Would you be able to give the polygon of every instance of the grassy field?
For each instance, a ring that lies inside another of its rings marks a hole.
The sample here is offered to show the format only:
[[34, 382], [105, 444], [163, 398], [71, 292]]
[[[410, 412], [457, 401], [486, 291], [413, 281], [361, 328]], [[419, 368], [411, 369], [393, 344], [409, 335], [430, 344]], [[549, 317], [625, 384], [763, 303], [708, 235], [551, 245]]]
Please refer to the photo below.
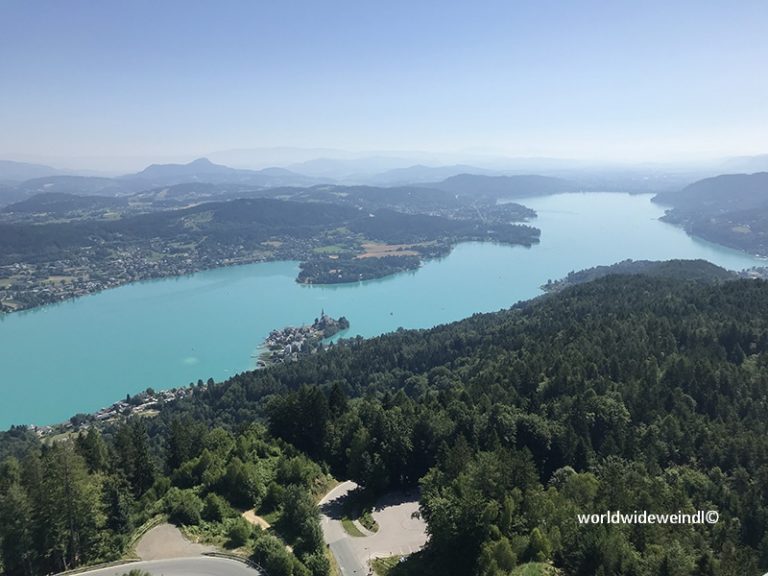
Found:
[[313, 249], [313, 252], [317, 254], [338, 254], [344, 252], [348, 250], [342, 246], [338, 245], [330, 245], [326, 246], [318, 247]]

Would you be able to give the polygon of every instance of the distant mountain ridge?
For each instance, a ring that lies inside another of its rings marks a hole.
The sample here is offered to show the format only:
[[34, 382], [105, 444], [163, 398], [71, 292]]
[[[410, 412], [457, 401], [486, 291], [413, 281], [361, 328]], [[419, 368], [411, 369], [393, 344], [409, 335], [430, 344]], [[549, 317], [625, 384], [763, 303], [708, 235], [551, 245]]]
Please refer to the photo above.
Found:
[[[39, 165], [0, 161], [0, 206], [20, 202], [38, 194], [58, 193], [91, 196], [123, 196], [165, 187], [184, 185], [233, 185], [252, 190], [290, 186], [305, 187], [330, 183], [328, 179], [305, 176], [284, 168], [268, 168], [257, 171], [238, 169], [212, 163], [207, 159], [201, 158], [186, 164], [152, 164], [140, 172], [113, 178], [64, 174], [52, 168]], [[10, 178], [4, 179], [3, 174], [11, 176], [35, 175], [20, 182]], [[215, 192], [215, 188], [209, 188], [209, 192]]]
[[461, 174], [484, 175], [498, 175], [497, 171], [485, 169], [463, 164], [459, 165], [435, 166], [427, 166], [419, 164], [403, 168], [396, 168], [371, 176], [367, 180], [369, 184], [390, 186], [397, 185], [418, 184], [439, 181]]
[[305, 176], [284, 168], [268, 168], [260, 170], [239, 169], [213, 163], [206, 158], [200, 158], [187, 164], [152, 164], [140, 172], [123, 176], [121, 180], [143, 181], [152, 186], [166, 186], [193, 182], [218, 183], [240, 183], [263, 187], [286, 186], [309, 186], [329, 182], [325, 179]]
[[447, 178], [441, 182], [423, 185], [460, 195], [473, 195], [500, 198], [516, 198], [554, 194], [579, 190], [579, 185], [564, 179], [555, 177], [535, 175], [492, 176], [468, 174], [461, 174]]
[[0, 160], [0, 181], [11, 182], [20, 182], [36, 178], [67, 174], [71, 174], [71, 171], [57, 169], [50, 166], [39, 164], [20, 162], [5, 160]]

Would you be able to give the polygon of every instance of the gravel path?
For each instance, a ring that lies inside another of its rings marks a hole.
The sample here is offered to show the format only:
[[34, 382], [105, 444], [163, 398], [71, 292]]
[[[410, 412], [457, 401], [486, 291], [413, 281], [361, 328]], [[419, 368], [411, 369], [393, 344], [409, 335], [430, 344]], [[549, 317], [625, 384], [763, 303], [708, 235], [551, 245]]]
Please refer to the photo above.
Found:
[[269, 529], [271, 525], [263, 518], [255, 514], [255, 509], [244, 511], [242, 517], [252, 524], [260, 526], [263, 530]]

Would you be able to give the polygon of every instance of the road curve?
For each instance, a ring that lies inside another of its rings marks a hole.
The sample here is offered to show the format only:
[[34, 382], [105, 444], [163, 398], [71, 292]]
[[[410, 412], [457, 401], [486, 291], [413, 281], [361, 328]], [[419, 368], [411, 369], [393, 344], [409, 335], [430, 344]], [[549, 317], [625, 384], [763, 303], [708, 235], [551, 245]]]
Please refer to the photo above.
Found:
[[418, 500], [413, 494], [409, 496], [401, 493], [392, 493], [378, 501], [372, 514], [379, 527], [378, 532], [362, 537], [350, 537], [344, 530], [340, 521], [342, 514], [342, 503], [347, 494], [358, 486], [354, 482], [348, 481], [342, 483], [329, 492], [320, 502], [321, 522], [325, 540], [335, 557], [343, 576], [363, 576], [370, 573], [370, 560], [374, 558], [398, 555], [407, 555], [421, 548], [427, 541], [426, 525], [419, 515], [414, 513], [418, 511]]
[[155, 576], [260, 576], [260, 572], [250, 567], [244, 563], [229, 559], [199, 556], [198, 557], [182, 558], [136, 562], [79, 573], [77, 576], [120, 576], [127, 573], [131, 570], [138, 570], [145, 571]]
[[365, 561], [359, 558], [340, 522], [337, 518], [341, 515], [341, 501], [348, 493], [356, 488], [357, 484], [351, 481], [347, 481], [340, 484], [327, 493], [319, 503], [321, 514], [321, 524], [325, 540], [334, 556], [340, 569], [342, 576], [361, 576], [367, 574]]

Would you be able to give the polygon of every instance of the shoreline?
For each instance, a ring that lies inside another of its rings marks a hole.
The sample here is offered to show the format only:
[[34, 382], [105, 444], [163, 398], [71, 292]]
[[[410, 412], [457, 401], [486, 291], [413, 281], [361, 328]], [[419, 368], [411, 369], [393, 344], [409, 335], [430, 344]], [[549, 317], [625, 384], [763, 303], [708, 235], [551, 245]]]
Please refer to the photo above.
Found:
[[[274, 257], [246, 259], [241, 261], [224, 263], [219, 265], [194, 267], [179, 273], [159, 274], [119, 281], [78, 293], [49, 299], [50, 301], [35, 305], [19, 307], [12, 310], [5, 309], [5, 305], [0, 300], [0, 323], [4, 317], [9, 315], [42, 310], [48, 307], [74, 301], [110, 290], [141, 283], [189, 277], [202, 272], [225, 269], [237, 266], [245, 266], [278, 262], [295, 262], [299, 267], [299, 272], [293, 281], [302, 286], [320, 286], [353, 285], [372, 280], [376, 280], [393, 276], [403, 273], [411, 273], [420, 269], [425, 263], [440, 260], [449, 255], [455, 247], [462, 244], [479, 242], [484, 243], [499, 244], [529, 248], [538, 245], [539, 241], [529, 244], [513, 244], [502, 242], [492, 239], [466, 239], [449, 245], [446, 249], [427, 255], [420, 256], [418, 264], [394, 269], [383, 268], [380, 274], [372, 273], [367, 274], [363, 277], [358, 276], [341, 279], [333, 278], [327, 281], [301, 280], [302, 266], [311, 260], [307, 259], [286, 258], [281, 256]], [[407, 255], [390, 257], [407, 259]], [[364, 258], [369, 261], [375, 258]]]

